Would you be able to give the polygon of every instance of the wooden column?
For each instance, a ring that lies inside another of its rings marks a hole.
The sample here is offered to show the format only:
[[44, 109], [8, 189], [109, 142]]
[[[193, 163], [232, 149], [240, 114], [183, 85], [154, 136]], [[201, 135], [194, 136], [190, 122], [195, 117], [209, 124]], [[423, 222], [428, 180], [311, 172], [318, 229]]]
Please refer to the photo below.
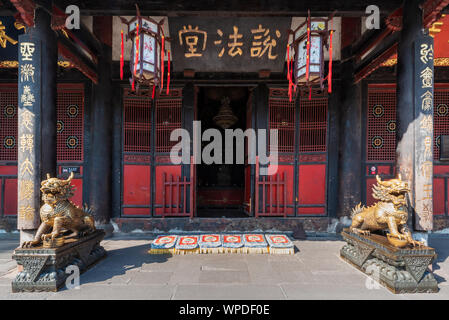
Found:
[[433, 38], [423, 35], [422, 24], [422, 11], [419, 6], [420, 0], [406, 0], [404, 4], [403, 25], [398, 50], [397, 81], [397, 134], [396, 138], [397, 148], [396, 170], [401, 174], [403, 179], [409, 182], [411, 188], [410, 199], [411, 210], [408, 224], [418, 231], [425, 231], [432, 230], [433, 226], [432, 188], [433, 184], [433, 61]]
[[[339, 169], [339, 190], [337, 215], [342, 216], [349, 215], [352, 208], [361, 202], [362, 178], [362, 110], [362, 106], [361, 83], [354, 84], [354, 59], [349, 59], [342, 63], [341, 68], [341, 76], [340, 87], [335, 89], [339, 91], [341, 101], [340, 110]], [[360, 18], [342, 18], [342, 61], [352, 55], [351, 49], [351, 45], [360, 35], [361, 22]]]
[[111, 98], [112, 94], [111, 67], [112, 69], [112, 17], [94, 16], [93, 21], [93, 29], [95, 36], [99, 39], [102, 44], [102, 52], [98, 59], [98, 84], [93, 84], [93, 91], [91, 121], [91, 139], [89, 159], [89, 205], [93, 211], [97, 227], [105, 229], [106, 233], [112, 231], [110, 220], [112, 210], [111, 206], [112, 196], [112, 140], [113, 136], [112, 127], [113, 118], [112, 117], [113, 111]]
[[56, 87], [57, 49], [56, 36], [51, 27], [51, 17], [48, 13], [52, 6], [52, 1], [43, 1], [35, 12], [35, 26], [29, 29], [27, 33], [19, 37], [18, 99], [19, 104], [18, 119], [18, 183], [18, 228], [20, 232], [20, 242], [32, 240], [35, 231], [40, 223], [40, 181], [45, 179], [48, 172], [53, 178], [56, 174]]

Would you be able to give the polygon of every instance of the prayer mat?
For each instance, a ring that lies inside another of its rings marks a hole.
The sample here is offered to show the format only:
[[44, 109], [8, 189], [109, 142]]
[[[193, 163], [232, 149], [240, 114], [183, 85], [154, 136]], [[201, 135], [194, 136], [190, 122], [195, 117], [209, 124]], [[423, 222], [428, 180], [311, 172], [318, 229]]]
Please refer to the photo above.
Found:
[[268, 245], [263, 234], [245, 234], [244, 237], [244, 245], [243, 252], [246, 253], [256, 253], [263, 254], [268, 253]]
[[166, 254], [173, 253], [174, 248], [176, 243], [177, 237], [176, 235], [167, 235], [165, 236], [159, 236], [153, 241], [151, 245], [151, 249], [148, 252], [151, 254]]
[[198, 236], [179, 236], [179, 237], [175, 246], [174, 254], [197, 254], [199, 253], [198, 240]]
[[221, 253], [222, 249], [222, 243], [221, 236], [216, 234], [208, 234], [206, 235], [201, 235], [199, 241], [200, 253]]
[[266, 238], [268, 242], [269, 246], [269, 252], [272, 254], [294, 254], [294, 245], [286, 235], [266, 235]]
[[242, 253], [243, 245], [244, 245], [242, 237], [242, 235], [223, 235], [223, 246], [222, 244], [223, 249], [222, 252], [225, 253]]

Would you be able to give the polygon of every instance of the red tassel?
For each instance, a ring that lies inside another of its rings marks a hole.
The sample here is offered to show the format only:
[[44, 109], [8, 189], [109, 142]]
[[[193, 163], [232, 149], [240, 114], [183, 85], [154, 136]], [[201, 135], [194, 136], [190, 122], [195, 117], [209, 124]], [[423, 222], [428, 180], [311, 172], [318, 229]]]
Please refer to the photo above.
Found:
[[291, 73], [290, 78], [292, 81], [293, 83], [294, 75], [293, 76], [294, 68], [294, 58], [293, 56], [290, 60], [290, 71]]
[[167, 83], [167, 87], [166, 94], [169, 95], [170, 78], [170, 50], [168, 50], [168, 62]]
[[160, 90], [162, 91], [163, 87], [164, 77], [164, 55], [165, 47], [164, 49], [165, 40], [164, 36], [162, 36], [161, 53], [161, 86]]
[[287, 46], [287, 78], [289, 81], [289, 82], [291, 81], [290, 76], [290, 49], [289, 51], [290, 46], [288, 44]]
[[312, 96], [312, 90], [310, 86], [309, 88], [309, 102], [311, 100]]
[[120, 79], [123, 80], [123, 76], [124, 58], [124, 37], [123, 30], [121, 30], [121, 46], [120, 63]]
[[289, 99], [290, 103], [292, 100], [292, 91], [291, 89], [292, 85], [290, 69], [290, 54], [289, 45], [287, 45], [287, 78], [289, 82], [289, 90], [288, 88]]
[[332, 22], [330, 34], [330, 38], [329, 57], [329, 62], [328, 81], [328, 93], [332, 93], [332, 69], [333, 49], [332, 45], [333, 33], [333, 19]]
[[135, 91], [135, 83], [134, 78], [133, 76], [132, 87], [132, 91]]
[[152, 95], [152, 99], [154, 99], [155, 95], [155, 90], [156, 86], [154, 84], [153, 86]]

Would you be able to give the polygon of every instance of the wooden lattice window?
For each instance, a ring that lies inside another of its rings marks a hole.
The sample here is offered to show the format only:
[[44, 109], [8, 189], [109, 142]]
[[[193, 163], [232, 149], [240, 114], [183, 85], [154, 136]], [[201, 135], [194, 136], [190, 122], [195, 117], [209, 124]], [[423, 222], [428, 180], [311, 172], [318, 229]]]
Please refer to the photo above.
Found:
[[17, 130], [18, 132], [17, 123], [18, 119], [17, 118], [18, 111], [17, 106], [17, 85], [13, 84], [5, 84], [0, 86], [0, 161], [17, 161]]
[[299, 152], [326, 152], [327, 148], [327, 121], [328, 99], [326, 95], [322, 94], [320, 95], [314, 95], [310, 101], [307, 96], [300, 99], [299, 120], [299, 126], [300, 130], [299, 139]]
[[434, 159], [439, 161], [440, 155], [440, 151], [441, 135], [449, 135], [449, 86], [435, 86], [434, 105], [434, 135], [435, 139], [434, 150]]
[[278, 129], [278, 152], [294, 152], [295, 148], [295, 100], [289, 101], [288, 90], [284, 89], [270, 89], [269, 106], [269, 129]]
[[84, 92], [83, 85], [67, 84], [58, 84], [57, 101], [57, 161], [83, 161], [84, 113]]
[[[83, 123], [84, 105], [84, 90], [82, 85], [65, 84], [63, 85], [58, 85], [57, 100], [57, 157], [58, 161], [83, 161], [83, 139], [84, 127]], [[0, 151], [0, 161], [17, 161], [17, 120], [17, 84], [8, 84], [0, 86], [0, 140], [1, 144]]]
[[170, 91], [170, 95], [162, 94], [157, 97], [155, 109], [156, 113], [155, 118], [156, 132], [155, 136], [156, 140], [155, 144], [156, 148], [155, 152], [170, 152], [171, 149], [178, 141], [170, 141], [171, 132], [176, 129], [181, 128], [182, 124], [182, 89], [175, 89]]
[[393, 84], [388, 84], [386, 85], [369, 85], [368, 90], [367, 129], [366, 141], [367, 147], [367, 161], [394, 161], [396, 156], [396, 86]]
[[124, 152], [142, 152], [146, 153], [150, 152], [151, 144], [151, 110], [152, 100], [146, 91], [140, 91], [137, 93], [129, 89], [125, 89], [124, 94], [124, 119], [123, 123], [124, 127]]

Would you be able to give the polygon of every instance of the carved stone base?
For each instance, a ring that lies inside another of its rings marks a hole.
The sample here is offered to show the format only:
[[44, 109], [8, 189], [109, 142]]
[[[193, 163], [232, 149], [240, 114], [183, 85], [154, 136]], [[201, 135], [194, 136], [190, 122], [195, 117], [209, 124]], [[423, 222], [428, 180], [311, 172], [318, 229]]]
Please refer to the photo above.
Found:
[[56, 248], [43, 248], [42, 246], [31, 248], [16, 248], [12, 257], [17, 261], [20, 271], [12, 282], [12, 292], [35, 291], [49, 291], [56, 292], [59, 288], [65, 284], [65, 280], [72, 272], [66, 273], [67, 266], [77, 266], [81, 274], [106, 255], [106, 251], [100, 244], [106, 233], [102, 230], [96, 230], [95, 232], [79, 239], [73, 238], [68, 238], [63, 246]]
[[346, 243], [340, 252], [341, 257], [386, 287], [394, 293], [411, 293], [438, 292], [438, 284], [432, 273], [428, 270], [428, 266], [436, 259], [436, 254], [434, 249], [429, 247], [411, 247], [399, 248], [392, 246], [384, 236], [373, 234], [369, 236], [365, 236], [352, 233], [346, 228], [341, 234]]

